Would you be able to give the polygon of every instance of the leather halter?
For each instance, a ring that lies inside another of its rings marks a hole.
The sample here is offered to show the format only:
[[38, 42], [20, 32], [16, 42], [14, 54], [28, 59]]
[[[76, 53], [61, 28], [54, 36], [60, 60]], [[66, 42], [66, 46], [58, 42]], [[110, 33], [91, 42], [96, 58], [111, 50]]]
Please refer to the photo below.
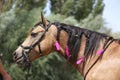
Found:
[[47, 28], [43, 27], [45, 26], [39, 25], [42, 26], [45, 30], [41, 36], [38, 40], [39, 41], [37, 41], [33, 44], [31, 46], [27, 46], [21, 45], [20, 46], [22, 49], [22, 56], [24, 57], [24, 61], [29, 62], [30, 61], [29, 58], [29, 54], [37, 45], [39, 49], [39, 53], [41, 57], [43, 55], [42, 52], [40, 45], [40, 43], [43, 39], [43, 38], [50, 27], [52, 25], [50, 23], [45, 27]]
[[37, 45], [39, 49], [39, 52], [40, 56], [43, 56], [42, 49], [41, 51], [40, 43], [43, 39], [43, 38], [50, 27], [52, 25], [50, 23], [46, 26], [39, 25], [42, 26], [45, 30], [41, 36], [38, 40], [39, 41], [37, 41], [33, 44], [30, 46], [26, 46], [20, 45], [20, 46], [22, 49], [22, 56], [20, 57], [23, 57], [26, 64], [27, 69], [26, 80], [28, 80], [29, 74], [31, 63], [30, 59], [29, 58], [29, 54]]

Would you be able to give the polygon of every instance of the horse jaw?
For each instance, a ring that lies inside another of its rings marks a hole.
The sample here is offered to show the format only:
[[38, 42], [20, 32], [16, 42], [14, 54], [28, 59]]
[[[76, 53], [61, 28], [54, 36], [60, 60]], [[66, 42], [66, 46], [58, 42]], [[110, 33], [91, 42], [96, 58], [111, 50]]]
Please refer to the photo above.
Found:
[[30, 53], [29, 56], [29, 58], [31, 62], [41, 57], [39, 53]]

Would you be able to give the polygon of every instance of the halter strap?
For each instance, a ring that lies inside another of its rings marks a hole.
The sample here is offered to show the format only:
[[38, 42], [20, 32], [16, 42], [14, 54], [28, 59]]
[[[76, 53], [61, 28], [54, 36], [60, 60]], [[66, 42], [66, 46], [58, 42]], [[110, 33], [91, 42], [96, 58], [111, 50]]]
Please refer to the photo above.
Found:
[[[22, 49], [22, 54], [21, 58], [23, 56], [26, 62], [27, 72], [26, 76], [26, 80], [28, 80], [29, 74], [31, 63], [29, 59], [29, 55], [28, 55], [32, 49], [36, 46], [38, 46], [39, 52], [41, 57], [42, 54], [43, 56], [42, 51], [40, 45], [40, 43], [42, 40], [45, 34], [48, 30], [50, 28], [51, 24], [49, 23], [47, 27], [46, 29], [45, 27], [45, 30], [42, 35], [38, 40], [38, 41], [34, 43], [34, 44], [30, 46], [26, 46], [20, 45], [20, 46], [23, 50]], [[29, 50], [27, 51], [24, 50]]]
[[27, 54], [30, 53], [30, 52], [34, 47], [38, 45], [38, 47], [40, 55], [42, 55], [42, 51], [40, 45], [40, 43], [43, 38], [45, 34], [48, 30], [50, 28], [51, 24], [49, 23], [47, 27], [46, 29], [45, 27], [45, 30], [42, 35], [38, 40], [39, 41], [36, 41], [33, 45], [29, 46], [25, 46], [21, 45], [19, 46], [22, 47], [25, 51], [25, 49], [28, 50]]

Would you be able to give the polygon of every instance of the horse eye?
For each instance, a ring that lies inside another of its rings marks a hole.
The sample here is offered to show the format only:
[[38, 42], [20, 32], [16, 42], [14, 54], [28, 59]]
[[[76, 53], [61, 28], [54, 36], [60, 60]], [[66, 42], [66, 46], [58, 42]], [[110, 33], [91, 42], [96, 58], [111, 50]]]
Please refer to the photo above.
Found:
[[39, 34], [37, 33], [31, 33], [32, 38], [33, 37], [35, 37]]

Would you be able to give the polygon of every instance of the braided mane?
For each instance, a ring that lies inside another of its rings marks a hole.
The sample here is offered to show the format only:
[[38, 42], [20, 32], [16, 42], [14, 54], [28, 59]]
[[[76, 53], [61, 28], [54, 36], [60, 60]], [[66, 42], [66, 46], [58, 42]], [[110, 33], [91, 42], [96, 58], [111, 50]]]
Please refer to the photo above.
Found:
[[63, 30], [67, 32], [69, 36], [67, 44], [68, 45], [71, 56], [71, 58], [73, 58], [77, 60], [78, 53], [81, 46], [82, 46], [81, 43], [83, 35], [86, 37], [86, 41], [84, 53], [84, 56], [91, 56], [96, 53], [97, 50], [100, 44], [100, 41], [104, 39], [106, 40], [104, 44], [106, 44], [102, 47], [104, 48], [105, 46], [109, 41], [109, 40], [113, 39], [113, 38], [103, 33], [98, 33], [98, 32], [85, 29], [75, 26], [69, 25], [63, 23], [55, 22], [56, 23], [52, 23], [58, 28], [58, 34], [61, 34], [59, 33], [62, 29]]

